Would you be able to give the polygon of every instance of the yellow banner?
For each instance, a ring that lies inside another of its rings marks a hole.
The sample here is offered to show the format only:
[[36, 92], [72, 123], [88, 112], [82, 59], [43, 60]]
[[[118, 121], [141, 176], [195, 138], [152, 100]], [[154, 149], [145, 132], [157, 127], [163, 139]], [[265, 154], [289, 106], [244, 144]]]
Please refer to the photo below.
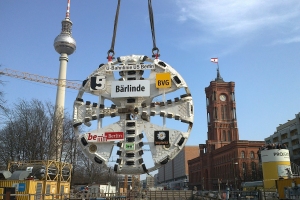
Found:
[[171, 74], [169, 73], [157, 73], [156, 76], [156, 88], [170, 88], [171, 86]]

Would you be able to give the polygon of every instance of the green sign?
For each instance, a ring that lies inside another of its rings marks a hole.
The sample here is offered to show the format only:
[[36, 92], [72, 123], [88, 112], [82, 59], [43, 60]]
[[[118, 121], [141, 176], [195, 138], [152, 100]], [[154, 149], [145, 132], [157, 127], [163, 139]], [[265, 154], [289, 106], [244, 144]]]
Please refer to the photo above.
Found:
[[135, 150], [135, 143], [125, 143], [125, 150]]

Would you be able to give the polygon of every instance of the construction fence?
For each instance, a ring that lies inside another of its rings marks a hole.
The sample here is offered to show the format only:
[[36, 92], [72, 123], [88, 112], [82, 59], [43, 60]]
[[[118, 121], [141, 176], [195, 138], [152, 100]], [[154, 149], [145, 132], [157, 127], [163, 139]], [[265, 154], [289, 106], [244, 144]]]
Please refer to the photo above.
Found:
[[192, 199], [192, 190], [164, 190], [162, 191], [135, 192], [131, 191], [126, 194], [110, 193], [87, 193], [83, 192], [79, 193], [63, 194], [54, 194], [48, 195], [38, 194], [40, 195], [34, 194], [16, 194], [6, 193], [0, 195], [0, 199], [7, 200], [64, 200], [187, 200]]

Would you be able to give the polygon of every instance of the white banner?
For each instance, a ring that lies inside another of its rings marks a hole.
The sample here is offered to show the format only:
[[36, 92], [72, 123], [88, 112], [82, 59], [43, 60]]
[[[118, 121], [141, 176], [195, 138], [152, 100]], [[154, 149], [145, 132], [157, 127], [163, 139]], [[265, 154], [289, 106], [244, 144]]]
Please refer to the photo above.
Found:
[[119, 97], [145, 97], [150, 96], [150, 81], [148, 80], [138, 80], [134, 81], [112, 81], [111, 90], [111, 96], [112, 98]]
[[155, 64], [135, 64], [133, 65], [107, 65], [106, 67], [106, 71], [122, 71], [139, 70], [145, 70], [149, 69], [147, 70], [155, 69]]
[[268, 162], [275, 162], [288, 161], [289, 163], [290, 159], [289, 150], [285, 149], [273, 149], [269, 150], [265, 150], [261, 151], [261, 158], [263, 163]]

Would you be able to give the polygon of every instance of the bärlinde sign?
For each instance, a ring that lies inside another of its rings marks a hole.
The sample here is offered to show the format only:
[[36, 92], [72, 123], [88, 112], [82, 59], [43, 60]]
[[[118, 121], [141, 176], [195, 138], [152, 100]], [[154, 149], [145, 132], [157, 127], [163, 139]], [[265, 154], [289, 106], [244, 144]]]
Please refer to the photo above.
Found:
[[111, 96], [112, 98], [121, 97], [145, 97], [150, 96], [150, 81], [148, 80], [137, 80], [133, 81], [112, 81], [111, 90]]

